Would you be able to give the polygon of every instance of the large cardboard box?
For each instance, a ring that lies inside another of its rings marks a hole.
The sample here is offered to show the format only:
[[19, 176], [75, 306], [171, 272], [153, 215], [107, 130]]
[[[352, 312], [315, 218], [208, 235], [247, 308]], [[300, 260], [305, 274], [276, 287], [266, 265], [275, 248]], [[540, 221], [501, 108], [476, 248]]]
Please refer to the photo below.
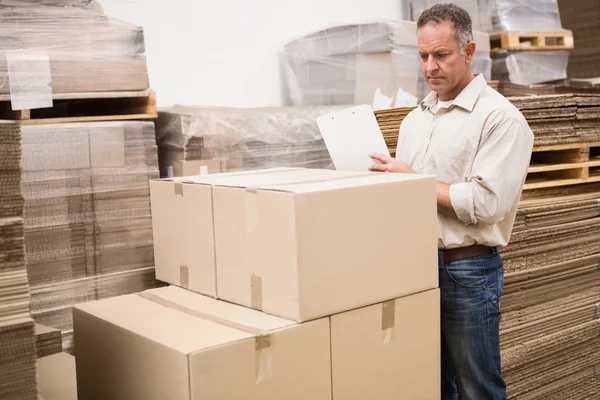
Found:
[[208, 296], [217, 297], [216, 281], [215, 250], [212, 189], [214, 185], [260, 185], [303, 181], [327, 177], [358, 175], [354, 172], [340, 172], [329, 170], [319, 170], [295, 168], [272, 168], [274, 169], [245, 171], [157, 180], [151, 181], [150, 185], [155, 258], [156, 278], [161, 281], [186, 288]]
[[439, 288], [336, 315], [331, 317], [332, 366], [333, 396], [334, 400], [374, 399], [436, 400], [440, 398], [440, 297]]
[[297, 321], [305, 321], [381, 302], [438, 287], [437, 248], [437, 214], [434, 176], [371, 173], [351, 176], [333, 176], [320, 172], [323, 177], [302, 183], [261, 184], [243, 180], [229, 185], [223, 182], [213, 187], [213, 204], [218, 298]]
[[164, 288], [104, 300], [77, 306], [74, 310], [77, 386], [79, 400], [167, 400], [291, 399], [331, 400], [330, 324], [327, 318], [299, 324], [171, 286]]

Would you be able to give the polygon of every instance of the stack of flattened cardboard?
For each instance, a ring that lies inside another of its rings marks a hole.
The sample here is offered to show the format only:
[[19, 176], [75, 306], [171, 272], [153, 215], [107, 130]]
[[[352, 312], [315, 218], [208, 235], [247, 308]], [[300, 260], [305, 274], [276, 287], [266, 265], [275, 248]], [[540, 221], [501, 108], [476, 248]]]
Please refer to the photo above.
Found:
[[583, 142], [596, 142], [600, 141], [600, 94], [576, 94], [577, 106], [577, 115], [576, 128]]
[[42, 325], [36, 323], [35, 327], [36, 343], [36, 349], [37, 357], [40, 358], [48, 356], [62, 352], [62, 335], [60, 330]]
[[589, 78], [600, 76], [600, 43], [598, 39], [600, 36], [600, 3], [596, 0], [558, 0], [563, 27], [572, 30], [575, 38], [575, 48], [571, 52], [569, 61], [568, 72], [570, 77]]
[[574, 95], [568, 94], [563, 95], [554, 95], [513, 97], [509, 99], [523, 114], [527, 120], [535, 136], [534, 145], [562, 144], [567, 143], [579, 142], [580, 138], [579, 133], [576, 129], [577, 111], [577, 101]]
[[595, 398], [600, 394], [600, 388], [596, 376], [596, 367], [600, 350], [599, 324], [600, 280], [600, 183], [589, 183], [576, 185], [524, 190], [510, 244], [502, 250], [505, 270], [505, 289], [502, 302], [501, 336], [503, 373], [508, 385], [509, 398], [534, 399]]
[[387, 146], [392, 156], [395, 155], [398, 139], [400, 127], [404, 118], [416, 107], [401, 107], [397, 108], [394, 108], [375, 111], [375, 115], [385, 140]]
[[21, 155], [19, 126], [15, 124], [0, 122], [0, 300], [0, 399], [36, 399], [35, 339], [34, 324], [29, 312], [29, 287], [25, 262], [25, 248], [23, 222], [23, 203], [21, 193], [20, 169], [19, 164]]
[[[156, 142], [159, 148], [159, 159], [161, 176], [185, 176], [219, 172], [277, 167], [331, 168], [332, 162], [316, 123], [317, 117], [326, 113], [340, 109], [340, 107], [301, 107], [255, 108], [246, 109], [175, 106], [160, 112], [156, 125]], [[172, 174], [168, 173], [172, 167]]]
[[[325, 169], [277, 168], [151, 181], [157, 278], [176, 285], [79, 305], [73, 310], [79, 399], [162, 399], [239, 398], [250, 399], [439, 398], [440, 371], [439, 296], [437, 273], [435, 182], [434, 177], [368, 173], [347, 173]], [[414, 226], [418, 233], [408, 229], [382, 235], [382, 228], [402, 225]], [[374, 208], [372, 198], [380, 199]]]
[[[148, 180], [159, 177], [153, 122], [121, 122], [103, 122], [21, 125], [23, 156], [21, 164], [23, 177], [23, 193], [25, 200], [25, 239], [27, 250], [27, 269], [32, 289], [32, 313], [38, 323], [60, 329], [67, 335], [71, 330], [69, 311], [75, 299], [93, 299], [105, 293], [124, 292], [117, 282], [122, 278], [131, 285], [131, 291], [140, 289], [141, 284], [148, 282], [148, 268], [153, 266], [152, 230]], [[118, 284], [114, 290], [107, 283]], [[126, 270], [132, 274], [123, 275]]]
[[28, 93], [31, 83], [46, 79], [51, 91], [42, 96], [40, 91], [30, 94], [37, 97], [51, 98], [51, 93], [99, 92], [106, 91], [143, 90], [148, 88], [148, 79], [143, 32], [142, 28], [103, 15], [100, 7], [91, 6], [83, 1], [38, 1], [2, 0], [0, 7], [0, 80], [0, 93], [10, 93], [14, 96], [21, 96]]

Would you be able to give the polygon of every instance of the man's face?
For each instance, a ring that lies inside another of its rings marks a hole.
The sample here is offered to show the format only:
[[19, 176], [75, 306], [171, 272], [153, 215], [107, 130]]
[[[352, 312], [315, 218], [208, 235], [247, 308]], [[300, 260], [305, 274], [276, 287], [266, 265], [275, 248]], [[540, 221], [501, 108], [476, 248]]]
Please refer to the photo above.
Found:
[[427, 24], [423, 26], [418, 30], [417, 41], [422, 71], [431, 89], [441, 97], [447, 97], [444, 95], [451, 94], [466, 78], [470, 72], [470, 66], [475, 50], [475, 43], [469, 43], [462, 54], [459, 48], [459, 44], [456, 38], [454, 27], [452, 23], [444, 21], [436, 24]]

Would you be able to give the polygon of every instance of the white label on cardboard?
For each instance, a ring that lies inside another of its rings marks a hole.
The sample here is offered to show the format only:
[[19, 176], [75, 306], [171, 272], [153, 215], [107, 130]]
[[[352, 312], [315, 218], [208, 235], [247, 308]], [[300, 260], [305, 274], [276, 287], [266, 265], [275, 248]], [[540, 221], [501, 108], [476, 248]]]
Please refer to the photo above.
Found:
[[207, 165], [204, 165], [200, 166], [200, 175], [208, 175], [208, 167]]
[[26, 110], [42, 108], [49, 108], [53, 106], [51, 82], [51, 73], [49, 56], [46, 50], [40, 49], [41, 50], [11, 51], [6, 51], [6, 57], [10, 89], [11, 105], [13, 110]]

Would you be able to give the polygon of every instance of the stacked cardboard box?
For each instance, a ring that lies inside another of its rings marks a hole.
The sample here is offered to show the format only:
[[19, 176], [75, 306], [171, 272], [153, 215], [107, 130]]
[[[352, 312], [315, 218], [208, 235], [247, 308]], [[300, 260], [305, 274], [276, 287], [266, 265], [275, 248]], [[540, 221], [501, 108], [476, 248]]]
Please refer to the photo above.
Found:
[[[143, 30], [139, 27], [105, 16], [95, 2], [73, 1], [26, 1], [4, 0], [0, 6], [0, 87], [0, 93], [9, 93], [16, 98], [51, 99], [52, 93], [97, 92], [108, 91], [143, 90], [148, 88], [148, 81]], [[40, 83], [47, 85], [52, 89], [46, 92], [40, 91]]]
[[20, 132], [17, 124], [1, 122], [0, 127], [0, 399], [36, 399], [35, 341], [34, 324], [29, 312], [29, 287], [25, 262], [25, 247], [23, 227], [23, 202], [21, 192], [21, 176], [19, 165], [21, 155], [20, 140]]
[[36, 350], [37, 358], [45, 357], [62, 352], [62, 338], [61, 331], [58, 329], [52, 328], [38, 324], [35, 324]]
[[[385, 21], [332, 27], [294, 40], [285, 46], [281, 60], [283, 84], [286, 104], [298, 106], [315, 105], [340, 105], [373, 103], [377, 91], [393, 100], [398, 99], [405, 105], [413, 105], [427, 94], [428, 90], [426, 82], [422, 75], [417, 46], [417, 31], [415, 22], [407, 21]], [[490, 40], [487, 33], [475, 32], [475, 40], [478, 48], [472, 66], [475, 73], [482, 73], [491, 80]]]
[[316, 123], [317, 116], [339, 109], [341, 107], [293, 107], [240, 109], [228, 108], [174, 106], [160, 112], [156, 125], [156, 142], [159, 148], [159, 160], [161, 176], [185, 176], [219, 172], [277, 167], [331, 168], [332, 162]]
[[[148, 268], [154, 266], [148, 180], [158, 177], [156, 147], [154, 141], [154, 127], [152, 122], [104, 122], [21, 125], [23, 157], [21, 163], [25, 204], [25, 240], [27, 248], [27, 269], [32, 289], [32, 313], [38, 323], [63, 330], [66, 340], [71, 329], [69, 311], [75, 299], [93, 299], [113, 290], [107, 284], [122, 285], [118, 279], [123, 279], [134, 290], [144, 289], [143, 284], [149, 283]], [[126, 288], [119, 287], [116, 291], [122, 293]]]
[[568, 71], [570, 77], [589, 78], [600, 76], [600, 44], [598, 40], [600, 36], [600, 3], [595, 0], [558, 0], [562, 20], [564, 27], [573, 31], [575, 42], [575, 47], [570, 56]]
[[[240, 398], [264, 399], [439, 398], [439, 291], [437, 287], [437, 258], [435, 184], [433, 177], [367, 173], [346, 173], [324, 169], [280, 168], [151, 181], [151, 186], [157, 272], [159, 279], [178, 285], [77, 306], [74, 315], [79, 399]], [[400, 225], [416, 227], [417, 232], [392, 228]], [[383, 234], [387, 226], [394, 230], [394, 235]]]

